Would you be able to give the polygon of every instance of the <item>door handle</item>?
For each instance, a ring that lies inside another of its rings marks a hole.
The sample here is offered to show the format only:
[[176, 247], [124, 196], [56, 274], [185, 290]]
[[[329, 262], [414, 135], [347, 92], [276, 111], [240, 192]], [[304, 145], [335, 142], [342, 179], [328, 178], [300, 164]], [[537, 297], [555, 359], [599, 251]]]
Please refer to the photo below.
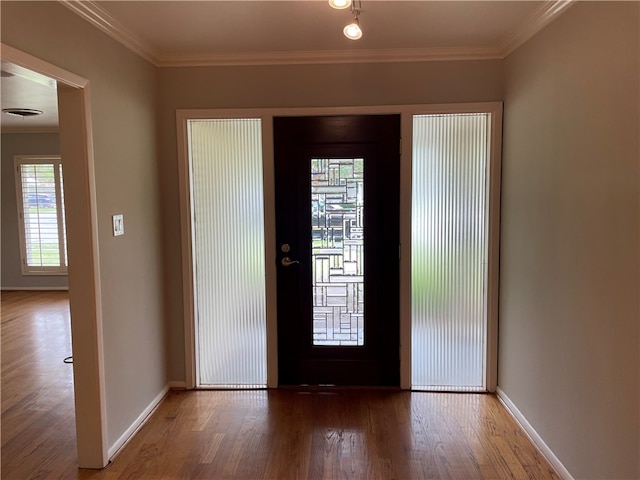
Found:
[[288, 267], [293, 264], [299, 264], [299, 261], [295, 260], [292, 260], [288, 257], [283, 257], [281, 261], [281, 263], [284, 267]]

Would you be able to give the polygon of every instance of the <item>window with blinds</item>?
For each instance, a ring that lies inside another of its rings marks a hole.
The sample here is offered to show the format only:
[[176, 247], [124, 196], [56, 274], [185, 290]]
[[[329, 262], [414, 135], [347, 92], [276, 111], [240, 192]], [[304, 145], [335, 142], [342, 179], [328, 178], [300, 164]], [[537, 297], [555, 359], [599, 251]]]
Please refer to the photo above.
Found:
[[15, 156], [17, 205], [20, 228], [21, 260], [23, 274], [31, 275], [36, 274], [46, 275], [67, 274], [67, 265], [66, 235], [63, 190], [62, 164], [59, 156]]
[[197, 386], [208, 388], [255, 388], [266, 387], [266, 293], [265, 270], [264, 214], [262, 163], [262, 124], [260, 119], [188, 120], [192, 222], [192, 245], [194, 268], [194, 308], [196, 316], [196, 330]]
[[487, 322], [488, 186], [489, 133], [491, 114], [487, 113], [416, 115], [413, 119], [412, 216], [412, 389], [462, 391], [486, 391]]

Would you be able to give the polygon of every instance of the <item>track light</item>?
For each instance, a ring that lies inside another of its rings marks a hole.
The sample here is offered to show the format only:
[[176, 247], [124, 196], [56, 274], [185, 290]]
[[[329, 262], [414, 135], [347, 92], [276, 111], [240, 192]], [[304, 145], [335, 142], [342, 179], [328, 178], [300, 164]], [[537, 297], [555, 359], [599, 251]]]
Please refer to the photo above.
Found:
[[363, 33], [361, 28], [360, 28], [358, 15], [359, 16], [362, 10], [362, 4], [361, 0], [354, 0], [350, 6], [350, 10], [354, 17], [353, 22], [347, 25], [343, 30], [344, 35], [349, 39], [354, 40], [360, 39]]
[[362, 31], [359, 25], [359, 21], [356, 15], [353, 22], [344, 27], [343, 32], [346, 37], [352, 40], [356, 40], [362, 38]]
[[329, 5], [335, 9], [345, 9], [349, 8], [351, 13], [354, 17], [353, 22], [345, 26], [343, 30], [344, 35], [349, 39], [354, 40], [360, 39], [363, 33], [359, 23], [359, 19], [358, 17], [362, 11], [362, 0], [329, 0]]

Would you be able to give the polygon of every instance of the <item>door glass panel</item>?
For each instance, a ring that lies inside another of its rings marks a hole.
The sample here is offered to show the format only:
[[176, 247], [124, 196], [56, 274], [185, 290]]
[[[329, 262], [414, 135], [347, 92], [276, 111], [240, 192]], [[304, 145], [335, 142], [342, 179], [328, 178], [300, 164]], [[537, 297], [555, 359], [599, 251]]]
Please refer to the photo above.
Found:
[[197, 350], [197, 383], [199, 387], [216, 388], [253, 388], [266, 386], [266, 313], [262, 157], [262, 125], [260, 119], [204, 119], [188, 121], [191, 177], [195, 301]]
[[312, 256], [313, 322], [313, 346], [364, 346], [364, 225], [363, 221], [364, 203], [364, 158], [336, 159], [318, 158], [311, 160]]
[[413, 117], [412, 214], [412, 389], [432, 390], [485, 391], [486, 325], [486, 287], [488, 242], [487, 231], [488, 164], [490, 113], [472, 114], [421, 115]]

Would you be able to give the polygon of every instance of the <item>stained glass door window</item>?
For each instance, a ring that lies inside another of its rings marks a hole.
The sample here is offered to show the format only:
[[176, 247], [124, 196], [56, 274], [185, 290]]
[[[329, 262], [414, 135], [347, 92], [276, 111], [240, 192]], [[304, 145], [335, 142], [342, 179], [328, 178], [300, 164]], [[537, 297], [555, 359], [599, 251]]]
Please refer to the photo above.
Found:
[[364, 338], [364, 158], [331, 159], [317, 158], [311, 160], [311, 217], [313, 313], [313, 346], [364, 346]]

